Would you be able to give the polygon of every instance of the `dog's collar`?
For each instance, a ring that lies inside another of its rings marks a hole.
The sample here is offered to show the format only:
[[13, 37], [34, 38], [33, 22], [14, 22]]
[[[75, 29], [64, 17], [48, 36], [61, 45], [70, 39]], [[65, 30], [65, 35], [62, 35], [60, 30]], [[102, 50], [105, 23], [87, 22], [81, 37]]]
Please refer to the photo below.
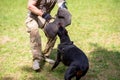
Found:
[[58, 49], [60, 52], [64, 53], [65, 48], [66, 49], [69, 49], [73, 47], [74, 47], [72, 40], [71, 42], [68, 43], [68, 42], [61, 43], [59, 44]]

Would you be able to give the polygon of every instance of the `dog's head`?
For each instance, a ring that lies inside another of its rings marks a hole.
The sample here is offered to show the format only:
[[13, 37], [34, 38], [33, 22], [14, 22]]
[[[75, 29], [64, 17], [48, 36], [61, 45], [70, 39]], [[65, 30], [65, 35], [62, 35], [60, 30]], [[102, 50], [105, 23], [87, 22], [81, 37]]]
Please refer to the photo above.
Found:
[[59, 37], [61, 37], [64, 36], [62, 37], [68, 36], [68, 32], [67, 31], [64, 27], [60, 26], [57, 33]]
[[58, 35], [60, 39], [60, 43], [64, 43], [71, 44], [71, 41], [68, 34], [67, 29], [66, 31], [65, 27], [60, 26], [57, 32], [57, 36]]

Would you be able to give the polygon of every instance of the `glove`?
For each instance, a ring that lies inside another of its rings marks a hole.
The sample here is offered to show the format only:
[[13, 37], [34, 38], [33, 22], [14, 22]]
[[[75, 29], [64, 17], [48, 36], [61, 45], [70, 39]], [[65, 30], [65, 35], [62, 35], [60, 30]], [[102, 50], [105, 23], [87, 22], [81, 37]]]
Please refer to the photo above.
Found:
[[47, 21], [48, 21], [53, 18], [51, 16], [49, 13], [45, 13], [42, 15], [42, 19], [43, 18]]
[[68, 9], [66, 5], [66, 2], [62, 3], [63, 4], [59, 7], [61, 8], [65, 8]]

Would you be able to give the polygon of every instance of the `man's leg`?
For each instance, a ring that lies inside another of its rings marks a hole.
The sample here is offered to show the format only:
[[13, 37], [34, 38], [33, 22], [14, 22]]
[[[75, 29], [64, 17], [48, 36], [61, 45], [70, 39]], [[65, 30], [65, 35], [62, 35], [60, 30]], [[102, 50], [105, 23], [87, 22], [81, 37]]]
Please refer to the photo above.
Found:
[[41, 50], [41, 41], [38, 29], [32, 29], [30, 33], [30, 40], [31, 48], [33, 56], [33, 69], [36, 70], [40, 69], [40, 62], [41, 64], [43, 60], [43, 56]]
[[48, 40], [46, 44], [46, 46], [43, 52], [45, 58], [45, 62], [46, 61], [50, 63], [54, 63], [54, 60], [49, 59], [49, 57], [52, 51], [56, 41], [57, 37], [53, 38], [52, 40], [52, 38], [48, 38]]
[[50, 57], [49, 56], [53, 48], [56, 41], [56, 36], [54, 39], [50, 38], [48, 38], [48, 40], [46, 44], [45, 50], [43, 52], [46, 57]]
[[[50, 63], [54, 63], [54, 61], [48, 58], [53, 48], [56, 41], [56, 36], [55, 38], [51, 38], [47, 37], [47, 42], [45, 48], [43, 52], [45, 60], [46, 61]], [[39, 27], [43, 29], [44, 32], [44, 29], [42, 28], [44, 28], [46, 24], [45, 20], [41, 17], [39, 15], [38, 19]]]
[[[30, 44], [33, 57], [33, 69], [37, 71], [38, 70], [40, 70], [40, 64], [43, 60], [43, 56], [41, 50], [41, 38], [39, 34], [39, 30], [37, 22], [33, 19], [32, 18], [28, 18], [28, 21], [26, 23], [28, 30], [29, 35], [30, 33]], [[30, 19], [30, 20], [29, 21], [29, 19]]]

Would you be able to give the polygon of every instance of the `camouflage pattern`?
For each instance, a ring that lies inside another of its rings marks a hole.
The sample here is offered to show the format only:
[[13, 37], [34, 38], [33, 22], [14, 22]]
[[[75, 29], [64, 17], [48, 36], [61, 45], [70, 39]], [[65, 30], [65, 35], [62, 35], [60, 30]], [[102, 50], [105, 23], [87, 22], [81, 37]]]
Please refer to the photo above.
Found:
[[[48, 40], [46, 44], [45, 51], [44, 49], [42, 53], [42, 49], [41, 45], [42, 45], [41, 41], [41, 37], [39, 33], [39, 28], [44, 28], [44, 27], [46, 23], [44, 19], [40, 16], [38, 16], [33, 13], [29, 11], [27, 18], [25, 22], [27, 27], [27, 31], [30, 35], [30, 43], [31, 49], [33, 56], [33, 60], [37, 60], [36, 59], [40, 61], [41, 61], [45, 58], [43, 58], [43, 54], [44, 52], [45, 56], [49, 56], [53, 48], [56, 41], [56, 37], [52, 38], [48, 37], [47, 36]], [[43, 11], [44, 12], [48, 12], [49, 14], [54, 7], [57, 2], [65, 1], [63, 0], [35, 0], [33, 1], [37, 1], [37, 3], [36, 7], [37, 7]]]

